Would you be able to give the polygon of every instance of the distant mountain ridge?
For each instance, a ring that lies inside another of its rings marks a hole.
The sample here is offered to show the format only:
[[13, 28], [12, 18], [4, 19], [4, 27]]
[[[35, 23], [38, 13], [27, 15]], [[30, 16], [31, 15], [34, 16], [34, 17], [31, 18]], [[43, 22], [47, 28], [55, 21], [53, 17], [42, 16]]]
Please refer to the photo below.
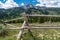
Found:
[[0, 8], [0, 19], [3, 19], [8, 18], [6, 19], [19, 17], [22, 16], [20, 14], [24, 12], [26, 12], [28, 14], [40, 14], [49, 15], [47, 14], [54, 15], [59, 15], [60, 13], [60, 8], [56, 8], [48, 7], [49, 8], [46, 7], [34, 6], [31, 4], [27, 4], [29, 5], [25, 5], [20, 7], [16, 7], [8, 9], [4, 9]]

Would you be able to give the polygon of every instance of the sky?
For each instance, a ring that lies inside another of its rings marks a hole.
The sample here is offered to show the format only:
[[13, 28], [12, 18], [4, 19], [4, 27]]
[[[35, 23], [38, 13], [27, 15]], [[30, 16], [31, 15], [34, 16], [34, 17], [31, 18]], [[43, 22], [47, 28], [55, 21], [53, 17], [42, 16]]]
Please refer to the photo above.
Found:
[[29, 4], [31, 4], [35, 6], [39, 6], [52, 7], [60, 7], [60, 0], [0, 0], [0, 8], [9, 9], [7, 8], [18, 7], [23, 6]]

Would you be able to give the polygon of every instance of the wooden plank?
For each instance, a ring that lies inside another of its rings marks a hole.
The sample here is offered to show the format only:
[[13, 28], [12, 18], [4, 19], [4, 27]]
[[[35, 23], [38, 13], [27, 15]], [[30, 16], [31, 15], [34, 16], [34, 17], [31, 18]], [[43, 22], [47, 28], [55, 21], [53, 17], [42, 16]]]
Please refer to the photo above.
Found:
[[54, 27], [50, 26], [52, 27], [31, 27], [19, 28], [9, 28], [6, 30], [17, 30], [28, 29], [60, 29], [60, 25], [59, 27]]
[[27, 29], [60, 29], [60, 27], [26, 27], [28, 28], [24, 28]]
[[29, 16], [36, 17], [34, 16], [41, 17], [60, 17], [60, 15], [26, 15], [29, 17]]
[[16, 27], [18, 27], [11, 24], [8, 24], [6, 23], [7, 26]]
[[20, 20], [24, 18], [25, 17], [21, 17], [21, 18], [11, 19], [13, 20], [7, 20], [3, 22], [5, 22], [14, 21], [15, 20], [19, 20], [20, 19]]

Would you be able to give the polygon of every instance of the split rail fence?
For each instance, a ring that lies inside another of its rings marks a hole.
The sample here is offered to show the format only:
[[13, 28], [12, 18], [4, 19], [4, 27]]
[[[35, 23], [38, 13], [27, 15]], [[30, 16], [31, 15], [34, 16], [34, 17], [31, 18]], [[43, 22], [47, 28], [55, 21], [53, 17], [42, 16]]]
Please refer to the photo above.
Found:
[[[56, 15], [31, 15], [23, 14], [22, 16], [24, 17], [20, 18], [17, 18], [20, 19], [24, 19], [24, 21], [21, 28], [8, 28], [9, 31], [10, 29], [13, 30], [20, 30], [18, 36], [17, 34], [17, 39], [15, 40], [21, 40], [21, 38], [22, 34], [25, 28], [26, 29], [27, 29], [29, 33], [30, 31], [31, 36], [35, 39], [32, 34], [30, 30], [33, 29], [44, 29], [42, 28], [46, 29], [53, 28], [51, 29], [55, 28], [54, 29], [60, 28], [60, 26], [30, 26], [28, 23], [28, 18], [31, 16], [37, 17], [35, 16], [40, 17], [56, 17], [60, 18], [60, 16]], [[4, 21], [4, 25], [7, 26], [7, 25], [10, 26], [14, 27], [16, 26], [6, 23], [9, 21]], [[18, 19], [13, 19], [13, 20], [17, 20]], [[8, 20], [11, 21], [12, 21], [12, 20]]]

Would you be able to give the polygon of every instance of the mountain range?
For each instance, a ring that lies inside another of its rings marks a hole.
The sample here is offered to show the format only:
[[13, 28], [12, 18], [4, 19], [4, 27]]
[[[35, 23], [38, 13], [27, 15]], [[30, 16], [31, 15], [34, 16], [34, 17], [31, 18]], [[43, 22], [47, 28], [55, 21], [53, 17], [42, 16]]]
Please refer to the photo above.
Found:
[[20, 7], [16, 7], [8, 9], [6, 9], [0, 8], [0, 19], [9, 19], [19, 17], [21, 16], [21, 13], [26, 12], [28, 14], [40, 14], [49, 15], [47, 14], [54, 15], [59, 15], [60, 13], [60, 8], [58, 8], [46, 7], [34, 6], [31, 4], [27, 4], [29, 5], [25, 5]]

